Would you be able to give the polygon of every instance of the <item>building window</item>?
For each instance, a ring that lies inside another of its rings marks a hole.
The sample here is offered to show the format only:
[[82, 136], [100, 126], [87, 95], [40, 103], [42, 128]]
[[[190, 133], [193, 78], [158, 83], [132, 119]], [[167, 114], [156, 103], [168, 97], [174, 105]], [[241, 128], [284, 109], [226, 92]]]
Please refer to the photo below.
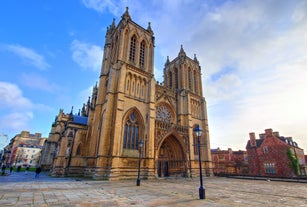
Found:
[[265, 173], [270, 174], [276, 174], [275, 163], [264, 163], [264, 165]]
[[134, 113], [132, 113], [128, 118], [128, 119], [126, 122], [124, 129], [124, 137], [123, 148], [128, 149], [138, 149], [139, 135], [139, 128], [138, 121]]
[[145, 41], [142, 41], [140, 47], [140, 55], [139, 64], [141, 68], [144, 68], [145, 62]]
[[194, 89], [195, 93], [198, 93], [198, 84], [196, 71], [194, 71]]
[[225, 159], [224, 155], [218, 155], [218, 159], [221, 160], [225, 160]]
[[81, 155], [81, 144], [79, 144], [76, 152], [76, 155]]
[[130, 62], [134, 63], [135, 61], [136, 44], [136, 37], [134, 34], [131, 39], [130, 46], [130, 51], [129, 58]]
[[176, 69], [175, 67], [175, 89], [178, 89], [179, 84], [179, 80], [178, 75], [179, 77], [178, 71], [177, 67]]
[[269, 147], [265, 146], [263, 148], [263, 153], [266, 154], [268, 153], [268, 148]]
[[170, 70], [169, 72], [169, 87], [172, 88], [173, 84], [172, 86], [172, 82], [173, 78], [172, 80], [172, 74]]
[[192, 76], [191, 71], [191, 70], [192, 69], [188, 68], [188, 81], [189, 89], [192, 90], [192, 81], [191, 74]]

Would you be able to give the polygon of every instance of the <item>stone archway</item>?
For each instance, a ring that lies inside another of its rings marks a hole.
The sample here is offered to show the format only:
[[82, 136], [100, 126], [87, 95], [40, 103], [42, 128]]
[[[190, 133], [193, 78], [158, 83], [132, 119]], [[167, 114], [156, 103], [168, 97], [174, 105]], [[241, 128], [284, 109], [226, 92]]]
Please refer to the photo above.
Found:
[[158, 177], [179, 176], [185, 176], [187, 172], [186, 165], [186, 161], [185, 154], [183, 148], [180, 143], [175, 136], [171, 135], [166, 138], [165, 138], [158, 151], [157, 170]]

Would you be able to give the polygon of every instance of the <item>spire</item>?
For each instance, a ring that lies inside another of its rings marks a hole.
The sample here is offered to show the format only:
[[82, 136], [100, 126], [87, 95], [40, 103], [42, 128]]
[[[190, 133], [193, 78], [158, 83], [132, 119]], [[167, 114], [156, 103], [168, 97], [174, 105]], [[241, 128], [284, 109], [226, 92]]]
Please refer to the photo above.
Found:
[[97, 81], [95, 85], [93, 88], [92, 93], [92, 97], [97, 96], [98, 92], [98, 90]]
[[73, 121], [73, 107], [72, 105], [71, 111], [68, 118], [68, 121]]
[[71, 109], [70, 115], [73, 115], [73, 105]]
[[169, 56], [167, 56], [167, 59], [165, 65], [166, 66], [170, 63], [169, 58]]
[[194, 61], [199, 64], [199, 62], [196, 56], [196, 54], [194, 54]]
[[82, 108], [81, 115], [83, 116], [87, 116], [86, 112], [86, 108], [84, 103]]
[[178, 56], [183, 57], [181, 56], [186, 56], [186, 54], [183, 48], [183, 45], [181, 45], [181, 48], [179, 53]]
[[148, 22], [148, 24], [147, 31], [151, 33], [152, 35], [153, 33], [151, 26], [151, 22]]
[[113, 18], [113, 21], [110, 27], [110, 29], [115, 29], [116, 25], [115, 22], [115, 18]]
[[126, 10], [122, 16], [122, 20], [126, 22], [130, 20], [131, 20], [130, 13], [129, 15], [128, 7], [126, 7]]
[[90, 95], [88, 98], [87, 104], [89, 107], [90, 103], [90, 97], [91, 99]]

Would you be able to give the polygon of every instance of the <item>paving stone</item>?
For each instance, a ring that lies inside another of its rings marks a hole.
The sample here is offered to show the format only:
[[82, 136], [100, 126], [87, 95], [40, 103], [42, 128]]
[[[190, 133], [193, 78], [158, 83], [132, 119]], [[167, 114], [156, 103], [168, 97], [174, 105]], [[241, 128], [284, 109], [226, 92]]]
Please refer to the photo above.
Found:
[[135, 180], [111, 181], [107, 181], [85, 180], [77, 181], [71, 178], [51, 178], [46, 174], [42, 174], [39, 180], [24, 178], [25, 174], [18, 174], [9, 179], [0, 177], [0, 206], [33, 206], [37, 207], [56, 206], [78, 207], [114, 206], [153, 207], [158, 206], [194, 207], [201, 206], [245, 206], [307, 206], [307, 183], [270, 181], [272, 182], [260, 180], [248, 180], [216, 177], [204, 178], [204, 183], [206, 199], [202, 200], [198, 199], [199, 178], [185, 179], [186, 178], [169, 179], [141, 180], [141, 186], [135, 186]]

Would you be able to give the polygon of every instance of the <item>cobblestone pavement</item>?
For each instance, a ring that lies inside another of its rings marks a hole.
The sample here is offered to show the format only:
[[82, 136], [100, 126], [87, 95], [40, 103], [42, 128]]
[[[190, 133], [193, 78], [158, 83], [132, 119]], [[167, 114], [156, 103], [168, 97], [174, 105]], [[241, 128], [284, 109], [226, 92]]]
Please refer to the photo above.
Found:
[[119, 206], [131, 206], [140, 207], [147, 206], [151, 207], [158, 206], [175, 206], [181, 207], [204, 206], [292, 206], [307, 206], [307, 183], [281, 182], [274, 181], [250, 180], [236, 179], [216, 177], [204, 178], [204, 185], [206, 189], [206, 199], [202, 200], [198, 199], [199, 178], [187, 179], [182, 178], [178, 179], [172, 178], [167, 179], [141, 180], [141, 186], [136, 186], [136, 180], [110, 181], [104, 181], [86, 180], [66, 178], [51, 178], [46, 175], [42, 174], [40, 179], [34, 179], [34, 174], [30, 174], [26, 175], [22, 173], [8, 176], [0, 176], [0, 206], [39, 206], [44, 207], [49, 206], [56, 207], [63, 206], [67, 207], [78, 206], [83, 207], [106, 206], [116, 207]]

